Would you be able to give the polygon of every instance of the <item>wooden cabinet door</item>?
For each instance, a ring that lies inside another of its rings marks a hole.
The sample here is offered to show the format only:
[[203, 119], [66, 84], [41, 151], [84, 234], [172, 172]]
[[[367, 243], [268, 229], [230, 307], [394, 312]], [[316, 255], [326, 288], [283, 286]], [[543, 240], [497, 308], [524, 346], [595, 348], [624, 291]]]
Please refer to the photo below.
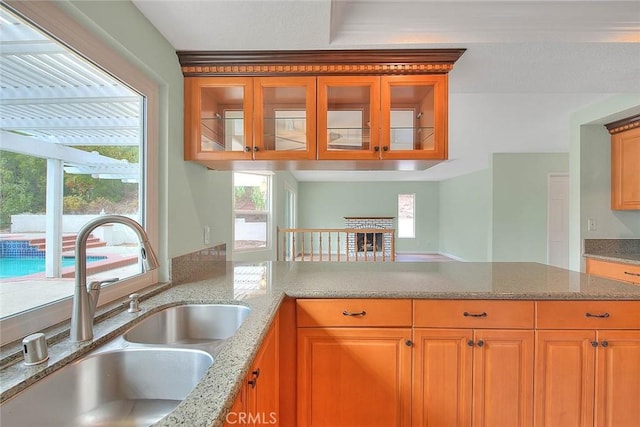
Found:
[[595, 343], [596, 335], [594, 331], [586, 330], [541, 330], [536, 332], [535, 366], [536, 376], [534, 403], [534, 421], [536, 427], [594, 426], [594, 403]]
[[252, 160], [253, 130], [253, 78], [241, 77], [191, 77], [184, 79], [185, 100], [184, 109], [184, 159], [205, 162], [219, 160]]
[[245, 379], [242, 387], [235, 401], [226, 418], [225, 426], [240, 425], [244, 426], [279, 425], [279, 316], [277, 315], [269, 329]]
[[613, 331], [598, 331], [597, 337], [598, 345], [596, 352], [595, 407], [595, 426], [600, 427], [637, 427], [640, 421], [640, 331]]
[[406, 344], [411, 337], [411, 328], [299, 328], [297, 334], [298, 358], [298, 426], [329, 427], [343, 426], [356, 427], [371, 427], [408, 426], [410, 422], [411, 370], [411, 346]]
[[412, 399], [413, 406], [412, 411], [414, 427], [462, 427], [471, 426], [472, 392], [472, 367], [473, 347], [469, 345], [473, 340], [473, 331], [468, 329], [414, 329], [414, 363]]
[[533, 423], [534, 334], [533, 330], [474, 330], [473, 365], [473, 427], [531, 427]]
[[254, 160], [294, 160], [298, 159], [311, 160], [316, 159], [316, 77], [255, 77], [254, 82]]
[[380, 76], [320, 76], [318, 80], [318, 159], [345, 159], [349, 160], [360, 159], [380, 159], [380, 141], [379, 137], [380, 125], [379, 119], [380, 101]]
[[255, 380], [256, 382], [253, 399], [254, 399], [254, 404], [252, 409], [260, 421], [255, 424], [260, 425], [278, 425], [279, 415], [279, 347], [278, 334], [279, 328], [277, 316], [269, 330], [263, 342], [254, 362], [252, 372], [257, 372]]
[[448, 90], [448, 78], [446, 74], [434, 74], [430, 75], [381, 76], [381, 150], [383, 159], [424, 159], [443, 160], [447, 159], [448, 153], [447, 137], [448, 131], [448, 108], [447, 104]]
[[534, 334], [532, 330], [487, 330], [449, 329], [414, 329], [415, 344], [413, 392], [413, 427], [462, 427], [469, 426], [503, 427], [533, 426], [533, 376]]
[[611, 144], [611, 209], [616, 210], [640, 210], [640, 169], [639, 165], [640, 153], [640, 126], [632, 129], [612, 135]]

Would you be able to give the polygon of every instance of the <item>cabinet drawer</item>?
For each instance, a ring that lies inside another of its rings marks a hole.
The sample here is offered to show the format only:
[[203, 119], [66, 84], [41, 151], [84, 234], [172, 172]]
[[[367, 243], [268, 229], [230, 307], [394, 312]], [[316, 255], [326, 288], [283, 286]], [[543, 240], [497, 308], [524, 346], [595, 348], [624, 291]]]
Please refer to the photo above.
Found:
[[640, 265], [627, 264], [621, 263], [598, 260], [598, 259], [587, 258], [587, 262], [586, 267], [587, 273], [612, 279], [640, 284]]
[[375, 326], [382, 327], [411, 327], [412, 309], [411, 300], [375, 299], [297, 299], [297, 327], [322, 327], [326, 326], [365, 327]]
[[538, 301], [536, 313], [536, 328], [542, 329], [640, 329], [640, 301]]
[[505, 301], [483, 300], [414, 300], [414, 327], [475, 328], [501, 328], [534, 329], [534, 301]]

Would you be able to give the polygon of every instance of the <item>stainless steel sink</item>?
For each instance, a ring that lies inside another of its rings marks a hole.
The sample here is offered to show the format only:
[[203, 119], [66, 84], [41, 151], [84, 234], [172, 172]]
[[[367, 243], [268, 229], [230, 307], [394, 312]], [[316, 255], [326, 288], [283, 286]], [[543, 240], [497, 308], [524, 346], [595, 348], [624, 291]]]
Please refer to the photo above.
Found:
[[161, 345], [182, 346], [196, 346], [206, 350], [215, 355], [220, 344], [235, 334], [238, 329], [250, 312], [250, 308], [242, 305], [220, 304], [186, 304], [167, 308], [147, 318], [124, 334], [124, 339], [130, 343]]
[[91, 354], [50, 375], [2, 404], [0, 420], [3, 427], [20, 426], [147, 426], [156, 422], [173, 410], [193, 389], [213, 362], [213, 357], [206, 352], [198, 350], [163, 348], [130, 348]]

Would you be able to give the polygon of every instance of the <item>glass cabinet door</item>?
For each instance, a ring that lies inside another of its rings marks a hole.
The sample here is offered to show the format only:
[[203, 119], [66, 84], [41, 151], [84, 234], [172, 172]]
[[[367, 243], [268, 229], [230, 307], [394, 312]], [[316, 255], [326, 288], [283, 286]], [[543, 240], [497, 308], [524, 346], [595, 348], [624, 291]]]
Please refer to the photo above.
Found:
[[447, 155], [447, 95], [447, 75], [421, 75], [419, 76], [382, 76], [381, 81], [381, 147], [383, 159], [400, 159], [404, 158], [423, 159], [446, 159]]
[[315, 112], [316, 94], [315, 77], [290, 77], [284, 78], [272, 77], [254, 78], [255, 104], [255, 132], [254, 159], [277, 159], [281, 160], [294, 159], [316, 159], [316, 116]]
[[192, 111], [185, 111], [185, 156], [190, 155], [195, 159], [252, 159], [252, 125], [253, 87], [251, 78], [217, 78], [197, 78], [185, 79], [185, 108]]
[[376, 76], [334, 76], [330, 77], [318, 77], [318, 159], [379, 159], [379, 108], [380, 78]]

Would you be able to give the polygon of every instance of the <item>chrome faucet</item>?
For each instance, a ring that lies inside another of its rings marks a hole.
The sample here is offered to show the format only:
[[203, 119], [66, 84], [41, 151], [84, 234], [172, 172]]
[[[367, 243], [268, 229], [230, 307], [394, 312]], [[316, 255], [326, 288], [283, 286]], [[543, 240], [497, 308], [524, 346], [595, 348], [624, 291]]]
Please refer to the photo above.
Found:
[[127, 217], [118, 215], [106, 215], [93, 219], [82, 227], [77, 236], [75, 246], [75, 287], [71, 320], [70, 338], [72, 342], [81, 342], [91, 340], [93, 336], [93, 326], [94, 316], [102, 284], [116, 282], [117, 278], [100, 281], [93, 281], [86, 285], [86, 269], [87, 241], [91, 232], [100, 226], [111, 223], [118, 223], [128, 226], [135, 231], [140, 242], [140, 254], [143, 264], [143, 268], [147, 271], [157, 269], [159, 265], [157, 258], [149, 242], [148, 237], [143, 227], [135, 221]]

